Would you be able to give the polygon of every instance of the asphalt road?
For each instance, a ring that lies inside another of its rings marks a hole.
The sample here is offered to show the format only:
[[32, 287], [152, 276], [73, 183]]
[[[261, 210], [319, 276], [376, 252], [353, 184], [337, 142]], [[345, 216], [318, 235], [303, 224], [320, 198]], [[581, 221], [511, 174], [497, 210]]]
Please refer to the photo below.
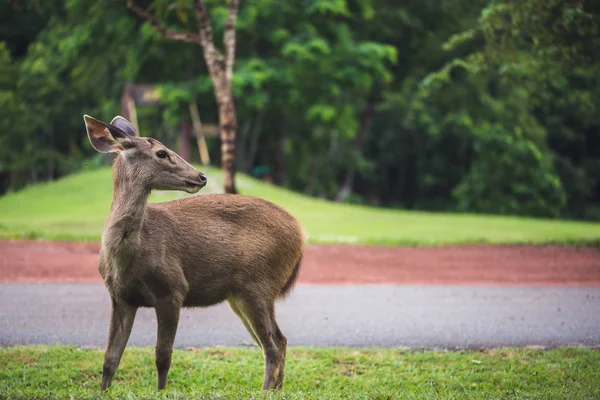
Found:
[[[474, 286], [403, 286], [379, 285], [340, 286], [298, 285], [291, 296], [277, 305], [278, 321], [291, 346], [348, 346], [367, 347], [374, 346], [420, 348], [475, 348], [513, 346], [540, 346], [547, 347], [578, 345], [600, 348], [600, 287], [496, 287]], [[23, 344], [67, 344], [105, 347], [109, 316], [109, 298], [102, 284], [8, 284], [0, 284], [0, 346]], [[240, 322], [225, 303], [205, 309], [187, 309], [183, 311], [175, 343], [176, 348], [248, 344], [252, 341]], [[152, 309], [140, 309], [128, 345], [153, 346], [156, 338], [156, 319]]]

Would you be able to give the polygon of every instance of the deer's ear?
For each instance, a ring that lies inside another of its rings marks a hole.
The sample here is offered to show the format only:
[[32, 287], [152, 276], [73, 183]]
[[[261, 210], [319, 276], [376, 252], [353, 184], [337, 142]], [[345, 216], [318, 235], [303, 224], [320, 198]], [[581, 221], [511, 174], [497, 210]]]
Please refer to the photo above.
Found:
[[124, 132], [127, 136], [134, 137], [138, 137], [139, 135], [137, 131], [133, 125], [126, 119], [120, 116], [116, 116], [111, 122], [110, 125], [111, 125], [118, 128]]
[[127, 135], [122, 130], [117, 127], [112, 126], [87, 115], [84, 115], [84, 119], [88, 136], [89, 139], [92, 145], [97, 151], [105, 153], [110, 152], [115, 152], [123, 150], [122, 141]]

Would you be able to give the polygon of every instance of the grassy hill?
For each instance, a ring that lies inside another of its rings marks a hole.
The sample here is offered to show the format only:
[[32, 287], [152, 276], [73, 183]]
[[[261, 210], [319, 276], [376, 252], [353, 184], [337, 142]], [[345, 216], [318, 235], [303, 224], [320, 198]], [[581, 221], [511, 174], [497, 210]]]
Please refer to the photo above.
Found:
[[[315, 243], [354, 243], [422, 245], [481, 243], [547, 243], [554, 242], [587, 243], [600, 241], [600, 224], [568, 221], [466, 214], [437, 213], [395, 210], [335, 203], [309, 197], [270, 185], [240, 174], [237, 183], [241, 193], [265, 198], [280, 205], [298, 217], [309, 234], [309, 241]], [[112, 184], [110, 168], [86, 170], [57, 181], [29, 187], [21, 191], [0, 197], [0, 237], [20, 237], [83, 240], [95, 241], [99, 240], [112, 198]], [[198, 194], [218, 192], [221, 187], [222, 176], [220, 170], [212, 168], [201, 168], [208, 177], [209, 185]], [[151, 202], [162, 202], [189, 195], [178, 192], [154, 192], [150, 198]]]

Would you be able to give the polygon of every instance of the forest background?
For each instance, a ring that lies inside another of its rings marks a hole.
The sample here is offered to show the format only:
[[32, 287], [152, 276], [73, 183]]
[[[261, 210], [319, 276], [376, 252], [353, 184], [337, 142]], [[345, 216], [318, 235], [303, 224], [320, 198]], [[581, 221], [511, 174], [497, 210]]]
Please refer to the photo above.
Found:
[[[594, 0], [485, 1], [481, 0], [300, 0], [296, 1], [240, 0], [235, 27], [236, 50], [231, 85], [237, 116], [235, 152], [237, 170], [310, 195], [339, 201], [401, 208], [600, 220], [600, 3]], [[218, 125], [218, 108], [201, 46], [164, 38], [128, 8], [124, 0], [0, 1], [0, 193], [6, 193], [36, 182], [56, 179], [83, 168], [111, 162], [91, 148], [84, 131], [83, 113], [109, 121], [122, 111], [122, 94], [127, 84], [153, 84], [160, 95], [160, 104], [137, 107], [137, 118], [142, 136], [152, 136], [200, 163], [189, 105], [196, 104], [203, 125]], [[192, 0], [138, 2], [165, 27], [198, 32]], [[230, 4], [222, 0], [206, 0], [216, 45], [220, 47]], [[221, 165], [219, 135], [206, 138], [212, 165]]]

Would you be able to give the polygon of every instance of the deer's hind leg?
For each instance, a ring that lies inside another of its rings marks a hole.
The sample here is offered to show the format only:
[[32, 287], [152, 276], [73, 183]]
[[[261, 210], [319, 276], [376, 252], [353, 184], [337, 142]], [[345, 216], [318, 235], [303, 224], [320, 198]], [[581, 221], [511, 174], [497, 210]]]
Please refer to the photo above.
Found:
[[276, 322], [275, 318], [273, 318], [272, 321], [274, 325], [275, 330], [275, 334], [279, 343], [282, 349], [282, 352], [280, 364], [278, 377], [276, 385], [276, 389], [283, 389], [283, 383], [285, 375], [285, 364], [287, 349], [287, 338], [283, 334], [279, 328]]
[[257, 344], [258, 346], [262, 348], [262, 345], [254, 332], [252, 327], [247, 319], [242, 312], [238, 305], [235, 297], [231, 297], [227, 299], [228, 303], [233, 312], [237, 315], [242, 322], [244, 326], [253, 339]]
[[264, 371], [263, 390], [274, 389], [281, 389], [283, 384], [285, 356], [287, 340], [278, 327], [275, 320], [274, 309], [274, 300], [259, 299], [247, 296], [238, 296], [235, 301], [239, 311], [247, 322], [250, 328], [247, 330], [254, 333], [255, 339], [262, 349], [265, 361]]

